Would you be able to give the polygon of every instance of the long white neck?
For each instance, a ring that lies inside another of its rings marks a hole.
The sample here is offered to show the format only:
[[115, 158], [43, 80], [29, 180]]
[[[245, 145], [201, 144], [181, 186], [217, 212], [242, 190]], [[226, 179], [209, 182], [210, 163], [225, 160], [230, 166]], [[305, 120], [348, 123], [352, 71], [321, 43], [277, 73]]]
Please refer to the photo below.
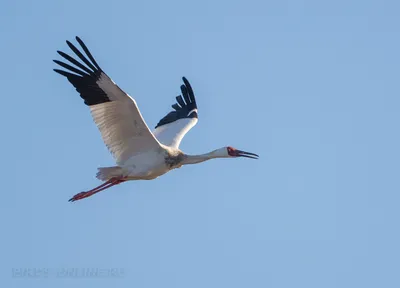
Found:
[[196, 155], [184, 155], [186, 156], [182, 162], [183, 165], [190, 164], [194, 164], [203, 162], [209, 160], [217, 158], [224, 158], [224, 156], [216, 154], [216, 152], [217, 150], [204, 154]]

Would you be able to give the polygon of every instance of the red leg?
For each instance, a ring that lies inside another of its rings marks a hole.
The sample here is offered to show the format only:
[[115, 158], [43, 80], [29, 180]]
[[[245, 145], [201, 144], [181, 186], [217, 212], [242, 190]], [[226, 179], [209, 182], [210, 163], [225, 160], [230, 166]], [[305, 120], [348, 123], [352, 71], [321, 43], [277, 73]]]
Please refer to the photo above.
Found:
[[99, 192], [111, 187], [115, 185], [117, 185], [125, 181], [121, 177], [119, 178], [111, 178], [111, 179], [96, 187], [91, 190], [85, 192], [81, 192], [73, 196], [69, 201], [72, 202], [86, 198], [91, 196]]

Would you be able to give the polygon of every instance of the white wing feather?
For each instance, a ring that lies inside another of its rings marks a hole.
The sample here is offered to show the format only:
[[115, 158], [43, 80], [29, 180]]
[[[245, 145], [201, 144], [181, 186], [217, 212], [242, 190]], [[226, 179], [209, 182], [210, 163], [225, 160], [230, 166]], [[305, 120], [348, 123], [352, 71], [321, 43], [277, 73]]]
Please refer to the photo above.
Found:
[[141, 114], [134, 99], [127, 94], [114, 83], [109, 76], [105, 74], [97, 63], [87, 47], [79, 37], [75, 37], [77, 41], [86, 54], [86, 58], [71, 42], [66, 41], [68, 45], [75, 54], [83, 63], [80, 62], [62, 51], [57, 51], [61, 56], [76, 67], [64, 62], [57, 60], [53, 61], [68, 71], [58, 69], [54, 69], [54, 71], [66, 77], [79, 93], [81, 97], [90, 108], [92, 116], [100, 131], [104, 142], [114, 157], [118, 165], [123, 166], [126, 161], [137, 154], [152, 150], [158, 149], [162, 146], [150, 131]]
[[90, 107], [93, 118], [101, 133], [103, 140], [113, 155], [118, 165], [123, 165], [128, 159], [137, 154], [146, 151], [159, 148], [160, 144], [149, 129], [140, 112], [134, 99], [120, 89], [105, 73], [102, 73], [100, 78], [97, 83], [101, 89], [105, 92], [111, 101], [91, 106]]
[[184, 118], [176, 121], [159, 127], [153, 131], [154, 136], [163, 144], [178, 149], [181, 142], [186, 133], [197, 124], [198, 120], [197, 118]]

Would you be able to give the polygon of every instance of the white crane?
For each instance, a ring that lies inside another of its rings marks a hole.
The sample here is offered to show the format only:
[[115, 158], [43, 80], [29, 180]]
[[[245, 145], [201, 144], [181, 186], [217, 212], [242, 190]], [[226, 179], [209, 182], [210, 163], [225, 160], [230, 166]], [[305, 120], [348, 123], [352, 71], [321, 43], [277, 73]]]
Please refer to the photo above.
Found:
[[151, 132], [141, 114], [135, 100], [116, 85], [111, 78], [107, 76], [97, 63], [86, 46], [80, 38], [75, 37], [87, 56], [86, 58], [70, 41], [65, 42], [87, 67], [62, 51], [57, 51], [61, 56], [76, 66], [77, 68], [57, 60], [52, 60], [70, 72], [54, 69], [54, 71], [66, 77], [79, 93], [85, 104], [89, 106], [93, 119], [100, 131], [104, 142], [113, 156], [117, 165], [112, 167], [99, 167], [96, 177], [105, 182], [94, 189], [76, 194], [68, 201], [74, 201], [82, 199], [126, 181], [135, 180], [149, 180], [154, 179], [176, 168], [189, 164], [194, 164], [216, 158], [226, 158], [245, 157], [259, 159], [257, 154], [242, 151], [229, 146], [221, 148], [205, 154], [197, 155], [187, 155], [178, 148], [184, 135], [198, 122], [197, 106], [192, 87], [184, 76], [181, 88], [182, 95], [176, 97], [177, 102], [171, 106], [175, 110], [170, 112], [156, 124], [155, 130]]

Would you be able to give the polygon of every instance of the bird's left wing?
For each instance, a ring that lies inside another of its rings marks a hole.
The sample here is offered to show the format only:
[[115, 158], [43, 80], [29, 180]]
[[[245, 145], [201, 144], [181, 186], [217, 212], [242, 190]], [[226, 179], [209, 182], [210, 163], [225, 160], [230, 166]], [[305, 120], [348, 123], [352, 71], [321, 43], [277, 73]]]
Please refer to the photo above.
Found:
[[76, 39], [84, 51], [87, 56], [86, 58], [71, 42], [67, 41], [67, 44], [86, 66], [76, 60], [64, 52], [58, 51], [61, 56], [77, 67], [76, 68], [66, 63], [56, 60], [53, 61], [69, 71], [54, 69], [54, 71], [66, 77], [79, 93], [85, 104], [89, 106], [94, 120], [100, 131], [105, 144], [113, 155], [118, 165], [124, 165], [133, 155], [153, 149], [158, 149], [161, 145], [149, 129], [142, 116], [138, 108], [135, 100], [117, 86], [103, 71], [96, 62], [86, 46], [80, 38], [76, 36]]
[[173, 104], [172, 107], [176, 111], [172, 111], [159, 121], [153, 132], [154, 136], [163, 144], [171, 147], [178, 148], [182, 139], [189, 130], [196, 125], [198, 121], [197, 106], [194, 94], [191, 86], [187, 79], [183, 76], [184, 85], [181, 85], [181, 89], [182, 95], [177, 96], [176, 99], [177, 103]]

